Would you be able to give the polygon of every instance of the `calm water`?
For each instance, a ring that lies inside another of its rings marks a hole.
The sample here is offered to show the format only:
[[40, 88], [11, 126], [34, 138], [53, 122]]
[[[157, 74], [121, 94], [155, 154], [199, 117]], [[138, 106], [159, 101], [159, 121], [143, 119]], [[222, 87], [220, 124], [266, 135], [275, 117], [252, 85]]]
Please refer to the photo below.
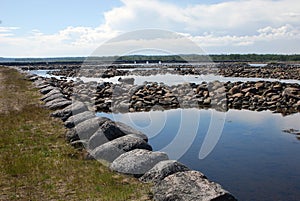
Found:
[[[122, 114], [114, 114], [98, 113], [99, 116], [105, 116], [128, 124], [142, 131], [148, 135], [150, 144], [153, 146], [154, 150], [159, 150], [166, 151], [172, 159], [177, 159], [191, 168], [202, 172], [211, 180], [219, 183], [226, 189], [232, 193], [240, 200], [258, 201], [269, 200], [299, 200], [300, 194], [300, 141], [293, 135], [282, 132], [282, 130], [292, 128], [300, 130], [300, 113], [284, 117], [279, 114], [274, 114], [268, 111], [260, 112], [234, 110], [230, 110], [226, 113], [217, 112], [213, 110], [181, 109], [163, 111], [157, 111]], [[216, 141], [213, 145], [216, 144], [208, 155], [202, 159], [198, 158], [201, 148], [205, 147], [204, 142], [209, 136]], [[209, 128], [216, 132], [221, 128], [221, 133], [209, 133]]]

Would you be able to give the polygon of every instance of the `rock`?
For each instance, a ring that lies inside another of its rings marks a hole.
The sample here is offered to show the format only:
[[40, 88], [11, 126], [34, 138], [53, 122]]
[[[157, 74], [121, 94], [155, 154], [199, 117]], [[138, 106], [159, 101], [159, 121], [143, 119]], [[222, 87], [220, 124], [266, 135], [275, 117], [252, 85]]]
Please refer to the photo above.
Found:
[[89, 111], [85, 111], [81, 113], [79, 113], [68, 118], [66, 122], [65, 120], [65, 126], [68, 128], [72, 128], [76, 125], [88, 119], [90, 119], [96, 116], [95, 115], [93, 112]]
[[88, 143], [87, 149], [91, 151], [100, 146], [110, 141], [105, 135], [103, 132], [103, 131], [101, 128], [99, 129], [89, 138]]
[[130, 151], [123, 154], [114, 160], [110, 166], [110, 169], [121, 173], [133, 175], [137, 177], [141, 176], [159, 162], [164, 160], [168, 160], [168, 158], [167, 154], [160, 152], [154, 152], [142, 149], [137, 149]]
[[46, 107], [52, 110], [62, 109], [72, 104], [72, 101], [68, 100], [64, 98], [59, 98], [54, 100], [53, 100], [46, 103], [45, 106]]
[[235, 98], [240, 98], [244, 96], [243, 93], [235, 93], [237, 94], [233, 94], [232, 97]]
[[48, 102], [56, 99], [63, 98], [64, 98], [64, 95], [61, 93], [57, 93], [53, 94], [49, 96], [42, 100], [45, 102]]
[[264, 82], [258, 82], [256, 83], [255, 84], [255, 88], [258, 89], [265, 87], [264, 86]]
[[88, 140], [99, 128], [106, 120], [107, 122], [107, 118], [101, 117], [95, 117], [90, 119], [89, 119], [82, 122], [78, 124], [67, 132], [66, 137], [69, 142], [71, 142], [75, 140]]
[[120, 82], [121, 82], [132, 85], [134, 84], [134, 78], [121, 78], [121, 77], [117, 80]]
[[103, 123], [100, 128], [101, 128], [102, 131], [106, 137], [109, 141], [117, 138], [126, 135], [119, 127], [115, 122], [111, 121], [107, 121]]
[[172, 174], [179, 172], [181, 172], [190, 170], [189, 168], [175, 160], [165, 160], [167, 161], [162, 161], [158, 163], [151, 169], [144, 174], [140, 179], [141, 181], [146, 182], [151, 182], [156, 184], [157, 183], [164, 179], [166, 177]]
[[58, 89], [56, 88], [54, 89], [48, 93], [43, 96], [40, 100], [44, 101], [46, 99], [49, 97], [50, 97], [56, 94], [61, 94], [61, 91]]
[[129, 136], [128, 135], [113, 140], [99, 146], [92, 151], [91, 154], [94, 158], [100, 160], [104, 160], [111, 163], [112, 162], [123, 153], [136, 149], [145, 149], [151, 151], [152, 151], [152, 147], [146, 142], [143, 139]]
[[232, 87], [229, 91], [229, 95], [230, 93], [232, 95], [240, 92], [240, 87], [236, 86]]
[[58, 110], [52, 113], [51, 116], [54, 117], [62, 119], [64, 121], [66, 121], [71, 115], [75, 115], [82, 112], [87, 111], [88, 109], [84, 103], [79, 101], [74, 101], [72, 104], [64, 108], [65, 109]]
[[40, 93], [45, 94], [49, 93], [51, 91], [57, 87], [49, 86], [48, 87], [40, 89]]
[[154, 186], [153, 191], [154, 195], [154, 199], [158, 201], [165, 201], [169, 200], [184, 201], [188, 200], [191, 201], [217, 201], [215, 200], [222, 201], [236, 201], [236, 199], [228, 192], [223, 189], [220, 185], [213, 182], [208, 181], [205, 176], [201, 173], [196, 171], [187, 171], [183, 172], [179, 172], [174, 174], [167, 177], [156, 185]]
[[148, 137], [143, 133], [142, 132], [135, 129], [121, 122], [115, 122], [117, 126], [118, 126], [121, 131], [127, 135], [129, 134], [133, 134], [140, 137], [146, 141], [147, 143], [148, 141]]

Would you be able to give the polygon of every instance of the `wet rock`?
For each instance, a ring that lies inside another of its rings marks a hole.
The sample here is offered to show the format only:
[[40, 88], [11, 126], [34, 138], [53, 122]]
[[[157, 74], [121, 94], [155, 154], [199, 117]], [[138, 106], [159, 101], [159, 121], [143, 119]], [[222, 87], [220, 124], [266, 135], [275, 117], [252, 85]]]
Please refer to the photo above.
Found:
[[155, 165], [159, 162], [164, 160], [168, 160], [168, 156], [164, 153], [160, 152], [154, 152], [142, 149], [137, 149], [130, 151], [123, 154], [114, 160], [110, 166], [110, 169], [121, 173], [133, 175], [137, 177], [141, 176], [149, 170]]
[[221, 201], [237, 201], [230, 193], [223, 189], [220, 185], [213, 182], [208, 181], [205, 176], [201, 173], [196, 171], [186, 171], [184, 172], [179, 172], [171, 175], [167, 177], [156, 185], [154, 186], [153, 191], [155, 200], [160, 201], [173, 200], [180, 201], [184, 201], [188, 200], [193, 201], [200, 201], [198, 200], [207, 201], [212, 201], [216, 200]]
[[128, 135], [113, 140], [99, 146], [92, 151], [91, 154], [95, 159], [107, 161], [111, 163], [112, 162], [123, 153], [136, 149], [143, 149], [147, 150], [152, 151], [152, 147], [146, 142], [143, 139], [129, 136]]
[[146, 182], [151, 182], [156, 184], [162, 180], [166, 177], [175, 173], [180, 172], [191, 170], [189, 168], [182, 164], [177, 161], [173, 160], [166, 160], [158, 163], [151, 169], [144, 174], [140, 179], [141, 181]]

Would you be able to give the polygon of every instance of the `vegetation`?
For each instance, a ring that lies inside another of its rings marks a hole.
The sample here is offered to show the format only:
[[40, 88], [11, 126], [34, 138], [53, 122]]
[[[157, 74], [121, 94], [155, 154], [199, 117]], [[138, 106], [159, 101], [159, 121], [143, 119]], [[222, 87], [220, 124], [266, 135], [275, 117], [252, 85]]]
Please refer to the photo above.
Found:
[[226, 54], [204, 55], [188, 54], [186, 55], [137, 55], [117, 56], [95, 57], [75, 57], [41, 58], [0, 58], [0, 63], [6, 64], [31, 64], [38, 63], [36, 64], [45, 63], [81, 63], [87, 61], [93, 62], [110, 63], [114, 62], [117, 63], [133, 63], [135, 62], [140, 63], [144, 63], [148, 61], [150, 63], [158, 63], [159, 61], [163, 63], [172, 62], [197, 62], [201, 61], [228, 62], [279, 62], [296, 61], [300, 61], [300, 54], [292, 54], [288, 55], [276, 54]]
[[150, 193], [150, 186], [139, 182], [133, 178], [111, 172], [108, 168], [95, 161], [82, 160], [83, 153], [76, 150], [65, 142], [64, 136], [65, 130], [61, 122], [49, 117], [50, 111], [41, 107], [39, 101], [40, 95], [30, 82], [25, 80], [21, 74], [15, 70], [2, 67], [0, 67], [0, 167], [0, 200], [114, 200], [148, 200]]

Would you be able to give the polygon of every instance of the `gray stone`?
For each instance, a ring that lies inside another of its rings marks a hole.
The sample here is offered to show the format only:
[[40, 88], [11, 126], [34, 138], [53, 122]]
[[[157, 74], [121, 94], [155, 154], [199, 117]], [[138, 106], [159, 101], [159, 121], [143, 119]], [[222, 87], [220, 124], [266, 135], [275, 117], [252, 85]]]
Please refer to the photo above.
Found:
[[43, 96], [40, 100], [44, 101], [46, 99], [49, 97], [50, 97], [56, 94], [61, 94], [61, 91], [58, 89], [56, 88], [54, 89], [48, 93]]
[[84, 103], [79, 101], [74, 101], [72, 104], [64, 108], [65, 109], [58, 110], [52, 113], [51, 116], [54, 117], [62, 119], [64, 121], [66, 121], [71, 115], [75, 115], [82, 112], [87, 111], [88, 109]]
[[106, 120], [107, 122], [107, 118], [101, 117], [96, 117], [89, 119], [82, 122], [78, 124], [73, 128], [68, 131], [66, 135], [67, 140], [71, 142], [77, 140], [88, 140], [99, 128]]
[[72, 128], [76, 125], [88, 119], [90, 119], [96, 116], [95, 115], [93, 112], [89, 111], [85, 111], [81, 113], [79, 113], [77, 114], [69, 117], [65, 122], [65, 126], [68, 128]]
[[151, 169], [143, 175], [140, 179], [141, 181], [148, 182], [158, 183], [166, 177], [172, 174], [179, 172], [187, 171], [190, 170], [189, 168], [175, 160], [165, 160], [167, 161], [162, 161], [158, 163]]
[[117, 128], [118, 126], [120, 130], [127, 135], [128, 134], [135, 134], [136, 136], [140, 136], [142, 138], [147, 142], [148, 142], [148, 137], [143, 133], [142, 132], [135, 129], [121, 122], [116, 122]]
[[134, 84], [134, 78], [121, 78], [121, 77], [117, 80], [120, 82], [121, 82], [132, 85]]
[[68, 100], [64, 98], [61, 98], [57, 99], [50, 101], [45, 104], [45, 108], [46, 107], [52, 110], [62, 109], [72, 104], [72, 101]]
[[110, 141], [105, 135], [103, 132], [103, 131], [101, 128], [99, 129], [89, 138], [88, 145], [88, 150], [92, 151], [93, 150], [98, 147]]
[[57, 99], [66, 97], [61, 93], [56, 93], [54, 94], [53, 94], [49, 96], [42, 100], [42, 101], [47, 102]]
[[154, 152], [142, 149], [136, 149], [131, 151], [124, 153], [114, 160], [110, 166], [110, 169], [121, 173], [133, 175], [137, 177], [141, 176], [159, 162], [164, 160], [168, 160], [168, 155], [162, 152]]
[[101, 129], [106, 137], [109, 141], [125, 135], [127, 134], [123, 132], [115, 122], [111, 121], [107, 121], [105, 122], [101, 125]]
[[123, 153], [136, 149], [145, 149], [151, 151], [152, 151], [152, 147], [146, 142], [143, 139], [129, 136], [124, 136], [122, 137], [121, 137], [106, 143], [94, 149], [91, 153], [91, 154], [95, 159], [109, 161], [107, 162], [112, 162]]
[[40, 93], [45, 94], [49, 93], [51, 91], [57, 87], [49, 86], [48, 87], [40, 89]]
[[195, 171], [186, 171], [184, 172], [180, 172], [170, 175], [153, 187], [154, 199], [157, 201], [188, 201], [186, 200], [193, 201], [237, 201], [230, 193], [223, 189], [220, 185], [210, 181], [206, 179], [206, 178], [202, 173]]

